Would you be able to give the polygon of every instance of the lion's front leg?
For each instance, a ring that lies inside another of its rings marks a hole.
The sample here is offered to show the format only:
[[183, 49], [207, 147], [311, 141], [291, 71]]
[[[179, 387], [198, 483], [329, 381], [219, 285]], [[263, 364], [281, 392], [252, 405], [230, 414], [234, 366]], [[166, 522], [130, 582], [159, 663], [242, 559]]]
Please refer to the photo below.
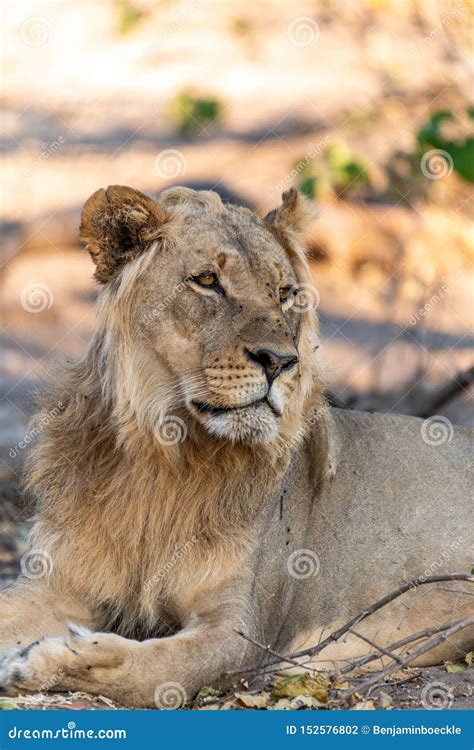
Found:
[[48, 690], [58, 691], [75, 690], [106, 696], [124, 705], [144, 707], [179, 708], [192, 698], [201, 686], [215, 682], [224, 676], [227, 671], [237, 667], [245, 655], [245, 644], [234, 630], [231, 623], [214, 627], [202, 623], [173, 637], [140, 642], [129, 640], [113, 634], [88, 632], [73, 626], [66, 637], [44, 639], [8, 657], [0, 666], [0, 686], [8, 692]]
[[27, 581], [21, 579], [16, 585], [0, 593], [0, 658], [13, 649], [20, 649], [45, 636], [54, 636], [67, 633], [68, 629], [67, 622], [72, 621], [85, 625], [92, 626], [92, 618], [91, 613], [68, 593], [56, 589], [44, 581]]

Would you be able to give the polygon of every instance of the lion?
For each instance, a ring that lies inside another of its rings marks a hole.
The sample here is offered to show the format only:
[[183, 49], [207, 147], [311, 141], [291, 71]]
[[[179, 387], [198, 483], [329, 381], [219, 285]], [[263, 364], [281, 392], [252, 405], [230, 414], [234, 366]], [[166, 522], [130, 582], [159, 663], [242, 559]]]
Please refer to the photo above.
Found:
[[[433, 439], [425, 422], [405, 416], [349, 412], [328, 406], [318, 346], [316, 299], [305, 255], [305, 237], [315, 219], [315, 207], [294, 189], [283, 194], [281, 205], [262, 219], [248, 209], [222, 202], [217, 193], [172, 186], [155, 200], [129, 187], [115, 186], [94, 193], [83, 209], [80, 233], [96, 267], [95, 278], [101, 283], [95, 332], [83, 359], [63, 365], [44, 392], [36, 421], [49, 414], [26, 466], [26, 486], [37, 502], [29, 552], [23, 557], [20, 581], [1, 594], [0, 633], [1, 650], [0, 683], [5, 691], [78, 690], [106, 696], [129, 707], [169, 707], [170, 693], [177, 692], [181, 704], [191, 699], [203, 685], [219, 684], [269, 658], [258, 644], [269, 644], [276, 655], [304, 650], [404, 582], [445, 570], [469, 572], [473, 542], [469, 430], [455, 427], [443, 441]], [[367, 640], [386, 644], [439, 623], [460, 620], [473, 608], [464, 581], [453, 581], [448, 585], [413, 586], [404, 596], [369, 616], [342, 640], [327, 645], [311, 662], [318, 669], [333, 669], [372, 650]], [[466, 627], [418, 660], [421, 665], [456, 659], [473, 645], [474, 629]]]

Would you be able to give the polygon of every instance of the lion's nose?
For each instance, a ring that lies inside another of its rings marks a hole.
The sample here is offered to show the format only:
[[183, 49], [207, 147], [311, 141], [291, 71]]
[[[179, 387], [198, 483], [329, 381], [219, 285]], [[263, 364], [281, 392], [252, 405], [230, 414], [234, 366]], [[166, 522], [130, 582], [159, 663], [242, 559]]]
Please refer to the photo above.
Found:
[[263, 349], [253, 352], [247, 349], [246, 352], [248, 359], [262, 366], [266, 375], [269, 385], [279, 376], [282, 371], [291, 369], [298, 361], [297, 355], [287, 355], [279, 354], [268, 349]]

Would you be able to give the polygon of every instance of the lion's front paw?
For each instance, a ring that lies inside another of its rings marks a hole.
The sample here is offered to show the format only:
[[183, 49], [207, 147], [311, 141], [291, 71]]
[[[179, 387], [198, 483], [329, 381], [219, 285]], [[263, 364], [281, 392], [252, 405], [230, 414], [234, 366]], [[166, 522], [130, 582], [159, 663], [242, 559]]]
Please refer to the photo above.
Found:
[[109, 684], [117, 678], [122, 679], [131, 667], [133, 642], [112, 634], [93, 633], [71, 625], [68, 636], [44, 638], [10, 654], [0, 662], [0, 688], [11, 694], [20, 691], [48, 691], [81, 690], [98, 693], [101, 685]]

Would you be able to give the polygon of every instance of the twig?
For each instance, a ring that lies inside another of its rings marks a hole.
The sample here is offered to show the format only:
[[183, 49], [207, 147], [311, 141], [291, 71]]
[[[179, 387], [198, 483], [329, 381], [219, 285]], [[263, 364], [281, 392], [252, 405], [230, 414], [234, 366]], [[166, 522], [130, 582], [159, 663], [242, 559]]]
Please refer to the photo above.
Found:
[[[388, 650], [392, 651], [422, 638], [426, 638], [447, 629], [458, 622], [445, 623], [441, 625], [430, 627], [402, 639], [389, 645]], [[380, 654], [375, 652], [365, 656], [357, 661], [347, 665], [340, 670], [340, 674], [345, 674], [361, 667], [374, 660], [380, 656]]]
[[[352, 618], [347, 622], [313, 647], [295, 652], [287, 656], [283, 656], [279, 655], [263, 664], [254, 665], [230, 674], [237, 674], [260, 671], [262, 669], [282, 661], [294, 664], [294, 660], [303, 656], [312, 656], [318, 654], [329, 645], [335, 642], [350, 630], [354, 626], [385, 606], [411, 589], [428, 584], [448, 581], [459, 580], [474, 582], [474, 576], [468, 573], [453, 573], [451, 574], [441, 574], [425, 577], [421, 581], [419, 577], [405, 583], [394, 591], [388, 594]], [[267, 647], [260, 645], [261, 648], [269, 653]], [[298, 663], [300, 669], [302, 665]]]
[[397, 654], [393, 653], [387, 648], [380, 646], [373, 641], [367, 637], [357, 632], [351, 628], [349, 628], [349, 632], [367, 643], [371, 646], [392, 659], [401, 663], [402, 659]]
[[[274, 650], [268, 645], [266, 646], [253, 639], [245, 634], [238, 630], [234, 630], [237, 634], [255, 646], [259, 648], [266, 653], [270, 655], [275, 657], [279, 661], [285, 661], [301, 669], [301, 664], [295, 660], [290, 657], [286, 657]], [[235, 675], [241, 672], [231, 672], [227, 675]], [[241, 674], [246, 672], [249, 670], [242, 670]]]
[[[439, 645], [457, 632], [474, 624], [474, 614], [458, 622], [447, 630], [442, 632], [415, 651], [403, 658], [401, 662], [401, 666], [407, 666], [416, 659]], [[349, 697], [374, 685], [382, 678], [389, 675], [399, 667], [400, 663], [394, 662], [361, 684], [344, 693], [344, 697], [347, 701]]]

